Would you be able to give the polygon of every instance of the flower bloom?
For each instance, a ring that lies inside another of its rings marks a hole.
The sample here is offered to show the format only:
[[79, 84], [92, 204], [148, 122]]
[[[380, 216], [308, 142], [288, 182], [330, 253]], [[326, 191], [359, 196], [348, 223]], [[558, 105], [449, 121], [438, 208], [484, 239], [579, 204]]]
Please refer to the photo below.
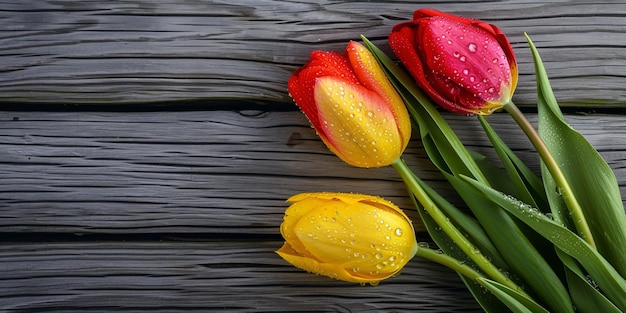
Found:
[[487, 115], [509, 103], [517, 84], [518, 72], [513, 50], [504, 34], [496, 26], [477, 20], [464, 18], [430, 9], [421, 9], [414, 12], [413, 20], [396, 25], [389, 36], [389, 45], [420, 86], [434, 101], [447, 110], [458, 113]]
[[288, 82], [288, 90], [293, 99], [307, 117], [327, 147], [345, 162], [357, 167], [377, 167], [389, 165], [400, 157], [409, 142], [411, 130], [410, 119], [406, 108], [401, 98], [389, 81], [372, 54], [362, 45], [353, 41], [348, 44], [344, 53], [313, 51], [308, 62], [294, 73]]
[[418, 247], [413, 226], [407, 216], [397, 206], [379, 197], [357, 194], [333, 193], [303, 193], [292, 197], [287, 201], [293, 204], [285, 212], [284, 220], [281, 226], [281, 233], [286, 241], [277, 252], [281, 257], [296, 267], [321, 275], [349, 282], [369, 283], [375, 286], [380, 281], [397, 274], [414, 255]]

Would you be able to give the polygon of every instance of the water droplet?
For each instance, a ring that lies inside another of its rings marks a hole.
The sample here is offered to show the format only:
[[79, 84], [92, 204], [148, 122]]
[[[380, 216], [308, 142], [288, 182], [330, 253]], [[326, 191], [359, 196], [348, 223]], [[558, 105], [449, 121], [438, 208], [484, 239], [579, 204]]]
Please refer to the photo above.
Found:
[[383, 254], [379, 253], [378, 252], [375, 256], [376, 259], [382, 259], [383, 258]]
[[465, 69], [461, 72], [465, 75], [468, 75], [469, 74], [469, 70], [467, 69]]
[[402, 236], [403, 234], [403, 230], [400, 228], [396, 228], [395, 231], [395, 235], [398, 236]]
[[562, 194], [562, 189], [561, 188], [557, 186], [555, 191], [556, 191], [557, 194], [560, 195]]
[[455, 58], [459, 58], [460, 57], [460, 53], [455, 51], [453, 54], [453, 55]]
[[469, 51], [472, 52], [476, 52], [477, 50], [477, 45], [474, 43], [470, 43], [468, 46]]

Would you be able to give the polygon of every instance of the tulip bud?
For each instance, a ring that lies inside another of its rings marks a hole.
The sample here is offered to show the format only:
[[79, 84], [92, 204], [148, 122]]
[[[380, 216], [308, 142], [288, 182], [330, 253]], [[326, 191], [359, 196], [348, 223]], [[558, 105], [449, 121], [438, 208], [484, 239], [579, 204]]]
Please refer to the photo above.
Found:
[[397, 274], [415, 254], [418, 248], [413, 227], [409, 219], [397, 206], [379, 197], [356, 194], [334, 193], [305, 193], [293, 196], [287, 201], [293, 204], [285, 212], [284, 220], [281, 226], [281, 233], [286, 241], [277, 252], [281, 257], [296, 267], [321, 275], [349, 282], [368, 283], [375, 285], [382, 280]]
[[481, 21], [464, 18], [430, 9], [421, 9], [414, 12], [414, 20], [396, 25], [389, 36], [389, 44], [394, 52], [415, 79], [417, 83], [434, 101], [447, 110], [457, 113], [488, 115], [510, 102], [517, 83], [517, 67], [513, 50], [504, 34], [495, 26]]
[[369, 50], [357, 42], [350, 42], [343, 55], [333, 52], [313, 51], [309, 62], [295, 72], [288, 82], [289, 93], [308, 118], [320, 137], [330, 150], [347, 163], [359, 167], [377, 167], [389, 165], [400, 157], [408, 143], [411, 131], [410, 118], [402, 100]]

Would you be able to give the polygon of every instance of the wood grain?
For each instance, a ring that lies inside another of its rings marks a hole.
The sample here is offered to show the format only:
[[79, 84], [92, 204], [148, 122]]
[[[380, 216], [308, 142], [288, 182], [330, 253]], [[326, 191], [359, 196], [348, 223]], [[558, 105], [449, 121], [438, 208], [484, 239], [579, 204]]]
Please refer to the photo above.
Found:
[[219, 241], [189, 242], [167, 241], [163, 242], [132, 242], [34, 243], [4, 244], [0, 252], [0, 266], [3, 272], [0, 278], [0, 309], [5, 312], [260, 312], [403, 312], [417, 311], [438, 312], [480, 312], [479, 308], [454, 272], [426, 260], [414, 258], [399, 276], [385, 281], [376, 287], [341, 282], [313, 275], [292, 267], [273, 252], [282, 245], [280, 241], [258, 242]]
[[[297, 193], [315, 191], [359, 192], [385, 197], [414, 214], [403, 184], [392, 168], [364, 169], [348, 166], [328, 151], [300, 112], [228, 111], [179, 112], [0, 112], [0, 232], [137, 234], [146, 233], [213, 233], [228, 236], [235, 234], [277, 234], [288, 197]], [[569, 122], [587, 137], [614, 170], [621, 186], [622, 195], [626, 195], [626, 120], [623, 115], [598, 115], [567, 115]], [[506, 114], [495, 114], [488, 119], [516, 152], [537, 171], [537, 157], [527, 140]], [[419, 141], [415, 138], [407, 150], [405, 158], [423, 179], [454, 202], [455, 195], [425, 156]], [[475, 118], [445, 114], [469, 148], [496, 159]], [[412, 215], [419, 230], [424, 230], [416, 216]]]
[[540, 50], [557, 96], [563, 105], [605, 107], [623, 106], [626, 101], [625, 75], [626, 71], [626, 23], [626, 3], [591, 1], [475, 1], [440, 1], [421, 5], [410, 1], [302, 1], [252, 0], [195, 2], [134, 0], [124, 1], [80, 1], [62, 0], [28, 1], [0, 1], [0, 105], [43, 104], [65, 105], [70, 104], [141, 104], [158, 102], [167, 105], [179, 105], [179, 100], [204, 105], [237, 101], [259, 103], [277, 102], [292, 106], [284, 85], [294, 69], [305, 62], [313, 49], [341, 51], [349, 40], [358, 40], [363, 33], [388, 52], [385, 39], [393, 25], [410, 18], [414, 10], [424, 5], [468, 17], [482, 19], [500, 26], [509, 37], [517, 54], [521, 74], [519, 87], [514, 100], [521, 105], [535, 103], [533, 69], [529, 52], [522, 34], [528, 32]]

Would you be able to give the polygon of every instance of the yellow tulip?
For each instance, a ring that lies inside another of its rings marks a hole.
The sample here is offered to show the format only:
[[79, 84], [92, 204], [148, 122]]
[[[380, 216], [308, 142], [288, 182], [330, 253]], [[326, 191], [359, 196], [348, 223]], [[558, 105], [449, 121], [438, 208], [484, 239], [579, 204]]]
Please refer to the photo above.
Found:
[[296, 267], [318, 274], [345, 281], [376, 285], [382, 280], [397, 274], [415, 254], [418, 247], [413, 226], [410, 220], [403, 211], [392, 203], [379, 197], [357, 194], [335, 193], [303, 193], [291, 197], [288, 201], [292, 205], [286, 210], [283, 223], [281, 225], [281, 233], [286, 241], [277, 252], [281, 257]]

